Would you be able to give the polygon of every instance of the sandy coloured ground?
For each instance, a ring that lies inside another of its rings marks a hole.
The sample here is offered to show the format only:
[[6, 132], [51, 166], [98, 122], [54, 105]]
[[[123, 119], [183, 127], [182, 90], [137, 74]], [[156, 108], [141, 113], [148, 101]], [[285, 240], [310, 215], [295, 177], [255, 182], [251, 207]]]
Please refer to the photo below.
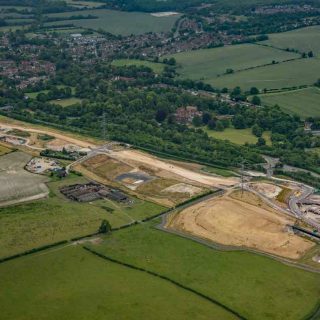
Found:
[[135, 150], [122, 150], [124, 151], [115, 152], [111, 153], [110, 156], [121, 161], [129, 163], [133, 163], [136, 165], [143, 164], [147, 166], [156, 170], [164, 170], [170, 173], [184, 178], [191, 181], [197, 182], [203, 185], [214, 187], [232, 186], [240, 182], [238, 178], [231, 178], [217, 177], [211, 176], [197, 172], [192, 171], [174, 164], [165, 162], [151, 155]]
[[95, 148], [98, 146], [97, 145], [85, 140], [78, 139], [74, 137], [69, 136], [66, 134], [60, 133], [52, 129], [38, 129], [32, 128], [27, 126], [27, 124], [22, 125], [11, 124], [7, 124], [1, 121], [0, 123], [0, 127], [3, 128], [20, 129], [18, 130], [27, 131], [33, 133], [47, 134], [55, 137], [55, 138], [63, 140], [69, 143], [74, 144], [80, 147], [85, 148]]
[[286, 224], [293, 224], [293, 219], [275, 211], [265, 205], [261, 207], [250, 204], [227, 196], [217, 198], [213, 198], [190, 207], [177, 214], [174, 218], [169, 221], [167, 227], [186, 232], [202, 238], [204, 238], [220, 244], [233, 246], [246, 247], [292, 259], [298, 259], [307, 251], [314, 246], [314, 243], [299, 236], [287, 231]]
[[250, 186], [256, 191], [262, 194], [266, 197], [271, 199], [272, 198], [276, 198], [282, 190], [282, 188], [276, 185], [268, 183], [252, 183]]

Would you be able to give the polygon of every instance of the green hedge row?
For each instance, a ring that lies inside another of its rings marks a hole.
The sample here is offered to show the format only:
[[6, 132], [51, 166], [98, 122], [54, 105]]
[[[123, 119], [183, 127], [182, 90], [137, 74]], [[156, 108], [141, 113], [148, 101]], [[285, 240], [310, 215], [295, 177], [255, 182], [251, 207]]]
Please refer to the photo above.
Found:
[[216, 300], [206, 295], [186, 286], [178, 282], [163, 275], [161, 275], [152, 271], [147, 270], [143, 268], [132, 265], [112, 258], [104, 255], [93, 250], [88, 247], [84, 246], [83, 247], [84, 249], [89, 252], [103, 259], [123, 266], [139, 271], [144, 272], [153, 276], [160, 278], [169, 282], [183, 289], [193, 293], [210, 302], [216, 305], [220, 306], [220, 307], [236, 316], [240, 319], [242, 320], [246, 320], [246, 318], [241, 315], [236, 311], [233, 310], [227, 306]]
[[55, 243], [31, 249], [20, 253], [15, 255], [3, 258], [0, 259], [0, 263], [6, 262], [7, 261], [12, 260], [16, 258], [24, 256], [38, 252], [46, 250], [50, 248], [62, 245], [68, 243], [68, 241], [67, 240], [63, 240]]

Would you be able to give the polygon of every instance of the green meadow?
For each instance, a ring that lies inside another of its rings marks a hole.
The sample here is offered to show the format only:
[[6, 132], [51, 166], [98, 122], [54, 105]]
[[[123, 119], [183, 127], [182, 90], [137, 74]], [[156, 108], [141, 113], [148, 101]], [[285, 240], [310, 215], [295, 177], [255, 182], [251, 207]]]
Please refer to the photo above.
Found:
[[174, 320], [183, 320], [187, 319], [202, 320], [218, 319], [233, 320], [238, 319], [220, 307], [196, 295], [157, 277], [116, 264], [104, 260], [86, 251], [79, 246], [68, 246], [13, 260], [0, 265], [0, 287], [6, 290], [0, 290], [1, 320], [39, 319], [54, 320], [85, 320], [89, 319], [100, 320], [129, 320], [144, 319], [157, 320], [161, 319]]
[[260, 43], [270, 45], [278, 48], [285, 49], [295, 49], [301, 51], [299, 52], [304, 52], [313, 51], [315, 55], [320, 54], [320, 26], [313, 26], [311, 27], [303, 28], [281, 33], [271, 34], [269, 35], [269, 39]]
[[180, 67], [178, 71], [181, 77], [190, 78], [194, 80], [203, 80], [209, 83], [214, 84], [218, 76], [225, 74], [227, 69], [231, 69], [235, 72], [241, 70], [267, 64], [271, 64], [273, 60], [276, 61], [283, 61], [289, 59], [297, 58], [298, 54], [285, 52], [284, 51], [252, 44], [242, 44], [240, 45], [236, 45], [210, 49], [203, 49], [180, 53], [173, 55]]
[[112, 65], [120, 67], [125, 66], [133, 66], [131, 65], [139, 66], [143, 66], [147, 67], [151, 69], [156, 73], [161, 73], [164, 69], [164, 67], [165, 65], [161, 63], [157, 63], [149, 61], [146, 61], [134, 59], [121, 59], [117, 60], [112, 61]]
[[266, 257], [246, 252], [229, 252], [219, 251], [187, 239], [158, 230], [154, 229], [151, 222], [122, 230], [106, 237], [104, 242], [99, 245], [90, 245], [91, 249], [116, 260], [142, 268], [170, 278], [217, 300], [248, 319], [257, 320], [271, 319], [276, 320], [298, 320], [303, 319], [315, 310], [319, 303], [320, 289], [320, 275], [295, 268]]
[[[179, 15], [164, 17], [155, 17], [148, 13], [136, 12], [115, 11], [113, 10], [99, 9], [101, 10], [84, 10], [80, 11], [49, 14], [50, 17], [64, 17], [66, 20], [49, 23], [45, 23], [46, 26], [72, 24], [77, 27], [87, 28], [97, 30], [102, 29], [102, 30], [113, 34], [120, 35], [141, 34], [147, 32], [163, 32], [170, 31], [174, 25], [175, 21], [178, 19]], [[79, 14], [84, 15], [93, 15], [99, 17], [96, 19], [90, 19], [68, 20], [68, 17]]]
[[[233, 143], [237, 144], [242, 145], [246, 143], [253, 144], [257, 143], [258, 139], [255, 135], [252, 134], [252, 129], [250, 128], [243, 129], [227, 128], [223, 131], [218, 131], [210, 130], [206, 128], [203, 128], [208, 135], [213, 138], [218, 139], [224, 140], [228, 140]], [[264, 132], [263, 134], [263, 138], [265, 139], [267, 144], [270, 145], [271, 143], [270, 136], [270, 132]]]
[[310, 87], [308, 88], [291, 91], [277, 93], [273, 93], [260, 95], [261, 100], [263, 105], [271, 106], [278, 105], [286, 112], [293, 114], [297, 114], [303, 118], [312, 117], [320, 117], [320, 89], [315, 87]]

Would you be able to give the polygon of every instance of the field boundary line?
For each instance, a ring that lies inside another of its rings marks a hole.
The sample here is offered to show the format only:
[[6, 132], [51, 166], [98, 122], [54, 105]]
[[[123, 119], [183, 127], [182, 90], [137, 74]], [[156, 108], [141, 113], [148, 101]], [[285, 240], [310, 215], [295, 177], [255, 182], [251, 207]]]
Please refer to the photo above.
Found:
[[246, 318], [237, 312], [220, 302], [206, 295], [186, 286], [170, 278], [163, 275], [158, 274], [152, 271], [127, 263], [120, 261], [102, 254], [91, 249], [89, 247], [83, 246], [82, 248], [87, 251], [96, 256], [103, 259], [128, 268], [146, 273], [155, 277], [157, 277], [167, 281], [174, 285], [192, 293], [218, 306], [231, 313], [237, 317], [242, 320], [247, 320], [247, 318]]
[[182, 238], [187, 239], [205, 246], [212, 249], [224, 252], [247, 252], [258, 255], [275, 260], [275, 261], [280, 262], [286, 265], [291, 267], [295, 267], [309, 272], [316, 273], [320, 273], [320, 270], [310, 267], [306, 265], [294, 262], [285, 258], [268, 253], [260, 251], [245, 247], [241, 247], [231, 246], [221, 244], [194, 236], [194, 235], [173, 229], [169, 229], [164, 226], [166, 221], [166, 215], [162, 219], [161, 223], [153, 227], [156, 230], [168, 233]]

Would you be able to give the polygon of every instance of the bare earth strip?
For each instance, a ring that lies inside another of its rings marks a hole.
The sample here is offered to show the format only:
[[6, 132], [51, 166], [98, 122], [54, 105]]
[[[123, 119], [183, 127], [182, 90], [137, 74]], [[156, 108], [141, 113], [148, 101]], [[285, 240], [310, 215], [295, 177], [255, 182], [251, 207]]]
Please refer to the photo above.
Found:
[[85, 141], [85, 138], [81, 139], [80, 138], [72, 137], [69, 135], [65, 133], [61, 133], [57, 130], [53, 129], [49, 129], [44, 128], [38, 129], [27, 125], [22, 122], [19, 125], [15, 124], [5, 124], [1, 118], [0, 125], [1, 127], [6, 128], [18, 129], [23, 131], [27, 131], [33, 133], [48, 134], [54, 136], [54, 137], [70, 143], [73, 144], [77, 145], [84, 148], [95, 148], [98, 146], [90, 141]]
[[155, 168], [157, 170], [163, 170], [181, 177], [185, 178], [185, 179], [199, 183], [203, 185], [214, 187], [221, 187], [232, 186], [240, 182], [237, 178], [227, 178], [211, 176], [189, 170], [185, 168], [178, 166], [174, 164], [165, 162], [153, 156], [134, 150], [123, 150], [125, 151], [113, 152], [110, 156], [124, 162], [130, 163], [131, 162], [136, 162], [141, 164], [146, 165], [151, 168]]
[[293, 259], [298, 259], [307, 251], [314, 246], [314, 243], [287, 231], [286, 225], [294, 223], [293, 219], [275, 211], [266, 205], [261, 206], [256, 206], [249, 203], [232, 198], [227, 195], [220, 198], [213, 198], [195, 205], [184, 210], [171, 219], [166, 227], [186, 232], [205, 239], [224, 245], [244, 247], [250, 248], [283, 257]]

